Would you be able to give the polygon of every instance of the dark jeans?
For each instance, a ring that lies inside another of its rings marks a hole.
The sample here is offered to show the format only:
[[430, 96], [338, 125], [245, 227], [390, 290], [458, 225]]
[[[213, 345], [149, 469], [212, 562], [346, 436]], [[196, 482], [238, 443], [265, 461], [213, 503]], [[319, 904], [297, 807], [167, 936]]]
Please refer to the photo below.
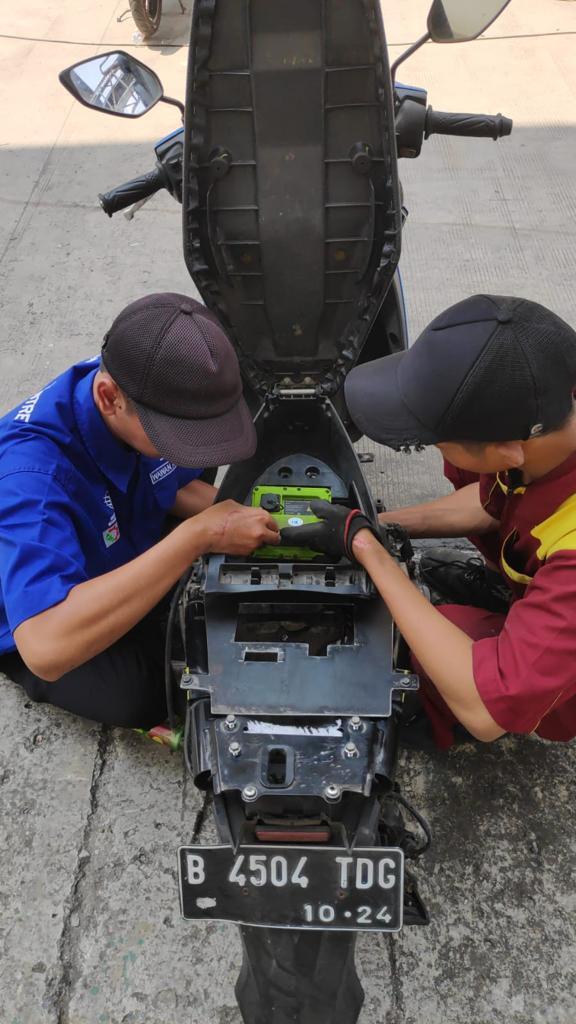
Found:
[[22, 686], [32, 701], [48, 703], [82, 717], [113, 726], [125, 727], [150, 728], [163, 722], [167, 716], [164, 677], [164, 632], [161, 617], [151, 614], [122, 638], [100, 654], [53, 682], [45, 682], [30, 671], [16, 652], [0, 656], [0, 671]]

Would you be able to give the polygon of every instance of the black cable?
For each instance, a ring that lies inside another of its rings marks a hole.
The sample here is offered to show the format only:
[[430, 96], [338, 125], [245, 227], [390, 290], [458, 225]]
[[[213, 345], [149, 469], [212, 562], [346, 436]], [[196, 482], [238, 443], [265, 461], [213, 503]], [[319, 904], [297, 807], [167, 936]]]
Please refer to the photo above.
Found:
[[419, 857], [430, 848], [432, 841], [432, 833], [429, 825], [425, 818], [403, 797], [401, 793], [395, 790], [387, 794], [385, 798], [393, 799], [403, 806], [416, 821], [426, 837], [426, 842], [421, 846], [412, 851], [410, 855], [411, 859]]
[[171, 729], [175, 729], [175, 716], [173, 696], [173, 686], [171, 662], [172, 654], [172, 635], [179, 601], [190, 576], [190, 570], [187, 570], [185, 574], [181, 577], [176, 587], [170, 605], [166, 628], [164, 667], [165, 689], [166, 702], [169, 725]]
[[190, 725], [191, 717], [190, 708], [187, 701], [187, 705], [185, 713], [184, 738], [183, 737], [184, 751], [184, 758], [186, 769], [193, 779], [194, 774], [190, 759], [189, 752]]

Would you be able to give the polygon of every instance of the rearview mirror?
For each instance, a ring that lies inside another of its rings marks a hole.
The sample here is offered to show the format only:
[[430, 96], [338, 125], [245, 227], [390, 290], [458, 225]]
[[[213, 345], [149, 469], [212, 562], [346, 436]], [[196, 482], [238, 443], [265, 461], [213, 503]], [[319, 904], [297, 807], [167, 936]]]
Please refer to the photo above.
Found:
[[60, 72], [59, 80], [72, 95], [84, 105], [113, 115], [133, 118], [142, 116], [163, 98], [163, 88], [159, 79], [153, 71], [134, 57], [122, 51], [114, 51], [80, 62]]
[[508, 5], [510, 1], [494, 0], [434, 0], [428, 16], [428, 32], [433, 41], [443, 43], [463, 42], [474, 39], [484, 31], [502, 12]]

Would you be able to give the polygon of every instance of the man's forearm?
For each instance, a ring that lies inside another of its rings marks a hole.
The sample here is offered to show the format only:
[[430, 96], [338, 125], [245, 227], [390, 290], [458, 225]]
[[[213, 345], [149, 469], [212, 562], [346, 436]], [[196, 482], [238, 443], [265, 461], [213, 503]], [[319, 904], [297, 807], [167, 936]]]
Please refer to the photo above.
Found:
[[423, 504], [384, 512], [379, 515], [379, 520], [384, 523], [389, 522], [397, 523], [406, 529], [412, 538], [459, 537], [475, 534], [489, 533], [497, 529], [497, 521], [487, 514], [480, 503], [478, 483], [473, 483], [448, 495]]
[[98, 654], [123, 636], [155, 606], [205, 548], [202, 525], [192, 521], [180, 525], [156, 545], [130, 562], [97, 578], [83, 582], [74, 587], [63, 602], [25, 622], [15, 630], [14, 639], [22, 656], [33, 672], [48, 680], [54, 680]]
[[170, 511], [171, 515], [175, 516], [181, 519], [185, 519], [197, 514], [210, 506], [214, 501], [218, 492], [214, 486], [204, 481], [198, 479], [191, 482], [177, 492], [176, 499], [174, 504]]
[[472, 640], [461, 630], [443, 616], [420, 592], [388, 553], [369, 531], [360, 531], [353, 542], [354, 555], [366, 569], [385, 602], [401, 633], [421, 665], [459, 721], [477, 738], [486, 741], [495, 739], [504, 732], [494, 720], [483, 703], [476, 687], [472, 665]]

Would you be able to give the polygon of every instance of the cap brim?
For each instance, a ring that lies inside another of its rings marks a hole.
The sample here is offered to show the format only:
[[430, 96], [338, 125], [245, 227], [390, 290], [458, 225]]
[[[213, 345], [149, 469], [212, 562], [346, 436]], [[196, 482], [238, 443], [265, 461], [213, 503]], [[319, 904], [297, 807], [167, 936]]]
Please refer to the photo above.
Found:
[[393, 447], [404, 444], [420, 443], [425, 445], [437, 443], [438, 437], [420, 422], [403, 400], [398, 374], [401, 364], [409, 353], [400, 352], [357, 366], [348, 374], [345, 384], [346, 405], [353, 420], [362, 433], [379, 443]]
[[205, 468], [242, 461], [252, 456], [256, 449], [256, 432], [249, 410], [242, 397], [231, 410], [220, 416], [195, 420], [169, 416], [134, 402], [141, 423], [150, 441], [154, 444], [160, 455], [179, 466], [189, 468]]

